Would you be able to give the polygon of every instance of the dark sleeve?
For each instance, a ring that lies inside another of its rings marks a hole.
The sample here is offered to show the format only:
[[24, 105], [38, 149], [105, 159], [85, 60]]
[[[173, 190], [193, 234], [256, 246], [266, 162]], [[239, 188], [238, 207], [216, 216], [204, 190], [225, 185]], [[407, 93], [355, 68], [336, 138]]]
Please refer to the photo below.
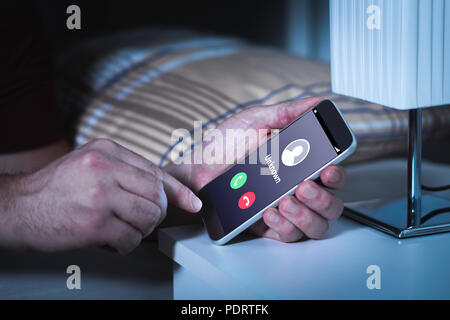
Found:
[[37, 148], [54, 142], [62, 137], [62, 130], [61, 123], [53, 92], [51, 54], [46, 43], [42, 25], [36, 10], [29, 6], [10, 8], [6, 11], [3, 7], [0, 16], [0, 41], [1, 45], [0, 56], [0, 153], [8, 153], [22, 151]]

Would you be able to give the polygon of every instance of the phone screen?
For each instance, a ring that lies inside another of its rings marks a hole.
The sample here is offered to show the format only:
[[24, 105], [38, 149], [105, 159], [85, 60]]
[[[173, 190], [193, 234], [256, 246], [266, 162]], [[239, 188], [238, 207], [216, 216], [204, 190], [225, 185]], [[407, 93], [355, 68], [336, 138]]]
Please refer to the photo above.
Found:
[[[257, 158], [256, 163], [250, 164], [248, 155], [242, 164], [236, 164], [201, 190], [200, 196], [206, 205], [205, 210], [214, 210], [224, 234], [227, 234], [268, 206], [336, 157], [344, 150], [344, 145], [339, 145], [331, 134], [332, 127], [342, 127], [343, 122], [338, 112], [334, 109], [335, 117], [339, 117], [342, 123], [335, 123], [330, 126], [325, 124], [324, 118], [330, 118], [330, 106], [320, 108], [327, 102], [332, 105], [330, 101], [326, 100], [296, 120], [278, 134], [278, 152], [271, 152], [272, 144], [270, 140], [259, 148], [268, 151], [262, 153], [254, 150], [253, 159]], [[345, 144], [350, 145], [347, 140]], [[267, 174], [262, 174], [263, 170]]]

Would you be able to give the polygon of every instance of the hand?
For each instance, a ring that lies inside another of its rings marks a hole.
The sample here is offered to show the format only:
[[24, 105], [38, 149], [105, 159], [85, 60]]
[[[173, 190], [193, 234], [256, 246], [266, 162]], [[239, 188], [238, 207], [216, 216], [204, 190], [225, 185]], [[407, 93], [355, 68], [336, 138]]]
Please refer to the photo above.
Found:
[[201, 207], [201, 202], [193, 192], [169, 174], [138, 155], [109, 140], [97, 139], [55, 161], [37, 172], [27, 175], [11, 177], [2, 185], [0, 196], [6, 193], [5, 188], [9, 191], [7, 197], [0, 197], [0, 245], [19, 248], [29, 248], [47, 251], [70, 249], [95, 245], [112, 247], [121, 253], [129, 253], [165, 218], [168, 201], [186, 211], [197, 212]]
[[[295, 242], [306, 236], [313, 239], [319, 239], [325, 236], [329, 228], [328, 221], [339, 218], [343, 211], [344, 206], [342, 200], [323, 188], [313, 181], [309, 180], [303, 182], [296, 188], [294, 196], [287, 196], [282, 199], [277, 208], [270, 208], [265, 211], [263, 215], [263, 219], [251, 226], [250, 231], [261, 236], [285, 242]], [[321, 172], [320, 179], [325, 186], [332, 188], [339, 188], [345, 183], [345, 172], [342, 167], [331, 165], [326, 168]]]
[[[284, 197], [280, 202], [278, 208], [270, 208], [265, 211], [261, 220], [253, 225], [249, 230], [255, 234], [285, 242], [291, 242], [299, 240], [305, 235], [311, 238], [323, 238], [328, 230], [328, 220], [339, 218], [343, 210], [343, 203], [339, 198], [312, 181], [305, 181], [298, 186], [294, 196]], [[313, 97], [276, 105], [251, 107], [229, 118], [220, 124], [217, 128], [225, 136], [227, 129], [268, 129], [281, 129], [285, 127], [298, 117], [312, 108], [323, 99], [317, 97]], [[224, 145], [224, 158], [222, 164], [183, 164], [177, 165], [171, 164], [167, 168], [170, 172], [193, 190], [198, 191], [205, 185], [226, 170], [229, 166], [225, 160], [225, 155], [236, 154], [235, 150], [225, 150], [228, 146]], [[320, 178], [324, 185], [331, 188], [340, 188], [345, 182], [345, 171], [341, 167], [332, 165], [322, 171]], [[245, 152], [250, 152], [258, 147], [258, 144], [264, 143], [264, 137], [260, 136], [258, 141], [251, 140], [247, 142]], [[204, 151], [209, 142], [204, 142], [202, 147]]]

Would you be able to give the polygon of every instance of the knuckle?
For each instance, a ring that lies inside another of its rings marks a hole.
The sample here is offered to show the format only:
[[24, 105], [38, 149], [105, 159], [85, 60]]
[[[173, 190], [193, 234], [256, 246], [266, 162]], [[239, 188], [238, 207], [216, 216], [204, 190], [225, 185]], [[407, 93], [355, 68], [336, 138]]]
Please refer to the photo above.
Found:
[[96, 238], [99, 234], [99, 230], [100, 231], [104, 228], [106, 219], [105, 218], [101, 213], [95, 213], [90, 215], [86, 218], [85, 223], [84, 229], [88, 236], [91, 240]]
[[330, 194], [324, 193], [321, 199], [320, 204], [320, 210], [324, 212], [330, 212], [332, 208], [334, 203], [333, 198]]
[[95, 184], [86, 188], [86, 193], [85, 195], [87, 204], [91, 207], [102, 207], [104, 203], [106, 196], [106, 194], [105, 189], [102, 184], [98, 183]]
[[83, 153], [80, 159], [81, 166], [85, 167], [86, 168], [93, 168], [101, 166], [105, 164], [106, 160], [104, 156], [99, 152], [95, 150], [90, 150], [84, 153]]
[[310, 229], [313, 223], [313, 213], [308, 210], [303, 210], [302, 213], [301, 217], [298, 222], [300, 227], [303, 231], [308, 230]]
[[117, 146], [115, 142], [109, 139], [103, 138], [99, 138], [93, 140], [88, 144], [90, 148], [103, 150], [108, 151], [113, 151], [116, 147]]

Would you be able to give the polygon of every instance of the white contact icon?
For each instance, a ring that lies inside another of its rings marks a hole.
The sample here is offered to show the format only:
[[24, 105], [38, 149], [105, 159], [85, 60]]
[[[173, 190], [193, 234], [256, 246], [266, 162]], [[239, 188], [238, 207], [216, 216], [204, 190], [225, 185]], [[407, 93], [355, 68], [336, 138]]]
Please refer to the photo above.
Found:
[[286, 166], [293, 166], [297, 165], [303, 161], [307, 156], [309, 152], [310, 148], [309, 142], [305, 139], [297, 139], [288, 144], [283, 151], [281, 159], [283, 164]]

